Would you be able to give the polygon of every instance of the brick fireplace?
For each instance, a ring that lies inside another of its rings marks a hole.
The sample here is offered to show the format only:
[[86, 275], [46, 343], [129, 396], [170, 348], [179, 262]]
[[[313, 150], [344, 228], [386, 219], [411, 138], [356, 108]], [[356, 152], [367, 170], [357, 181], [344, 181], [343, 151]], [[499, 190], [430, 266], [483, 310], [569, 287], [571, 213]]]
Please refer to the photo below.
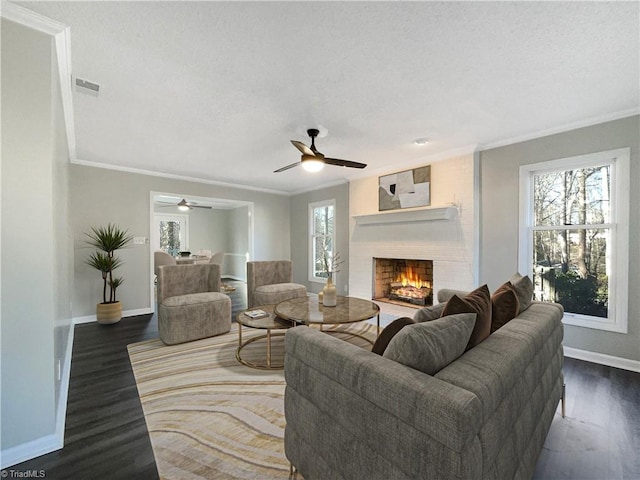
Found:
[[[427, 259], [432, 261], [432, 291], [435, 299], [439, 290], [449, 288], [471, 291], [478, 285], [477, 270], [477, 249], [480, 245], [479, 233], [476, 228], [477, 215], [474, 183], [476, 179], [475, 161], [473, 154], [465, 154], [431, 163], [432, 192], [431, 207], [416, 209], [404, 209], [388, 212], [378, 212], [379, 179], [375, 176], [352, 179], [349, 184], [349, 213], [351, 217], [349, 237], [349, 282], [348, 291], [350, 296], [368, 299], [376, 297], [374, 277], [375, 270], [374, 259]], [[425, 219], [414, 217], [418, 211], [429, 210], [454, 203], [458, 214], [453, 217]]]
[[382, 258], [373, 258], [374, 272], [373, 299], [380, 301], [419, 308], [425, 306], [433, 305], [433, 262], [429, 260]]

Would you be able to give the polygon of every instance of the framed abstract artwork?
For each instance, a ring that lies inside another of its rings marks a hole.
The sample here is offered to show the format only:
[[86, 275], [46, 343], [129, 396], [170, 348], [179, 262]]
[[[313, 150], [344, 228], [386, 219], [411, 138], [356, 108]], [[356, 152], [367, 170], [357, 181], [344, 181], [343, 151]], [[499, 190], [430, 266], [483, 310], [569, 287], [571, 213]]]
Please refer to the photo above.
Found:
[[379, 177], [379, 211], [382, 211], [430, 205], [430, 165], [421, 167]]

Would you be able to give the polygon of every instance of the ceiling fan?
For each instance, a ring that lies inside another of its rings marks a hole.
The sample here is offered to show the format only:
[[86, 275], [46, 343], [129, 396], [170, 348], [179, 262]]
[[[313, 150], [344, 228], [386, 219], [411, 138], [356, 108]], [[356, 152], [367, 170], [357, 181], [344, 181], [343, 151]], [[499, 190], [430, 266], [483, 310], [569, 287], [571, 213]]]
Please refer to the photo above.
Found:
[[177, 206], [179, 210], [186, 211], [194, 208], [211, 209], [213, 208], [210, 206], [199, 205], [195, 202], [188, 202], [184, 197], [181, 201], [176, 204], [174, 203], [160, 202], [163, 206], [167, 207], [172, 206]]
[[294, 140], [290, 141], [302, 154], [301, 161], [283, 167], [274, 171], [274, 173], [278, 173], [300, 165], [306, 170], [312, 172], [316, 172], [322, 169], [325, 164], [346, 167], [363, 169], [368, 165], [361, 163], [352, 161], [326, 157], [315, 148], [315, 139], [319, 133], [319, 129], [308, 129], [307, 132], [311, 139], [311, 146], [307, 147], [304, 143]]

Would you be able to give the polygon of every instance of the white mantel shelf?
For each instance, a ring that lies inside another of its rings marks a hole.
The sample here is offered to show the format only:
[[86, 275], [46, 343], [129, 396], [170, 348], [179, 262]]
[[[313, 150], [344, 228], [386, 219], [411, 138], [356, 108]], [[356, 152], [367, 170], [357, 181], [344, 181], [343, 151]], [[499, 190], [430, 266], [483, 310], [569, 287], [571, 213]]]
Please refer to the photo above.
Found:
[[439, 207], [427, 207], [422, 209], [410, 210], [397, 210], [365, 215], [354, 215], [353, 217], [358, 225], [367, 225], [397, 223], [408, 223], [443, 220], [450, 220], [455, 218], [458, 213], [456, 205], [447, 205]]

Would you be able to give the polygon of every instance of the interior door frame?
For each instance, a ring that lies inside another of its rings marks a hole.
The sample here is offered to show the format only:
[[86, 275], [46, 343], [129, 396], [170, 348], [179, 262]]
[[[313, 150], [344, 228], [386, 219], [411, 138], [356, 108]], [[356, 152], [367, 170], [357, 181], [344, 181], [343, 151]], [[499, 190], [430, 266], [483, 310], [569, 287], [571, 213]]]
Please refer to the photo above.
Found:
[[245, 206], [248, 208], [248, 224], [247, 239], [248, 251], [246, 254], [246, 261], [251, 261], [254, 257], [254, 202], [218, 197], [176, 192], [151, 191], [149, 193], [149, 280], [148, 282], [150, 290], [150, 308], [152, 312], [156, 311], [155, 293], [154, 276], [155, 278], [154, 265], [154, 251], [151, 236], [155, 227], [154, 224], [154, 216], [156, 212], [154, 210], [155, 197], [161, 195], [172, 196], [192, 199], [196, 202], [198, 199], [209, 200], [214, 202], [218, 201], [228, 203], [232, 203], [238, 207]]

